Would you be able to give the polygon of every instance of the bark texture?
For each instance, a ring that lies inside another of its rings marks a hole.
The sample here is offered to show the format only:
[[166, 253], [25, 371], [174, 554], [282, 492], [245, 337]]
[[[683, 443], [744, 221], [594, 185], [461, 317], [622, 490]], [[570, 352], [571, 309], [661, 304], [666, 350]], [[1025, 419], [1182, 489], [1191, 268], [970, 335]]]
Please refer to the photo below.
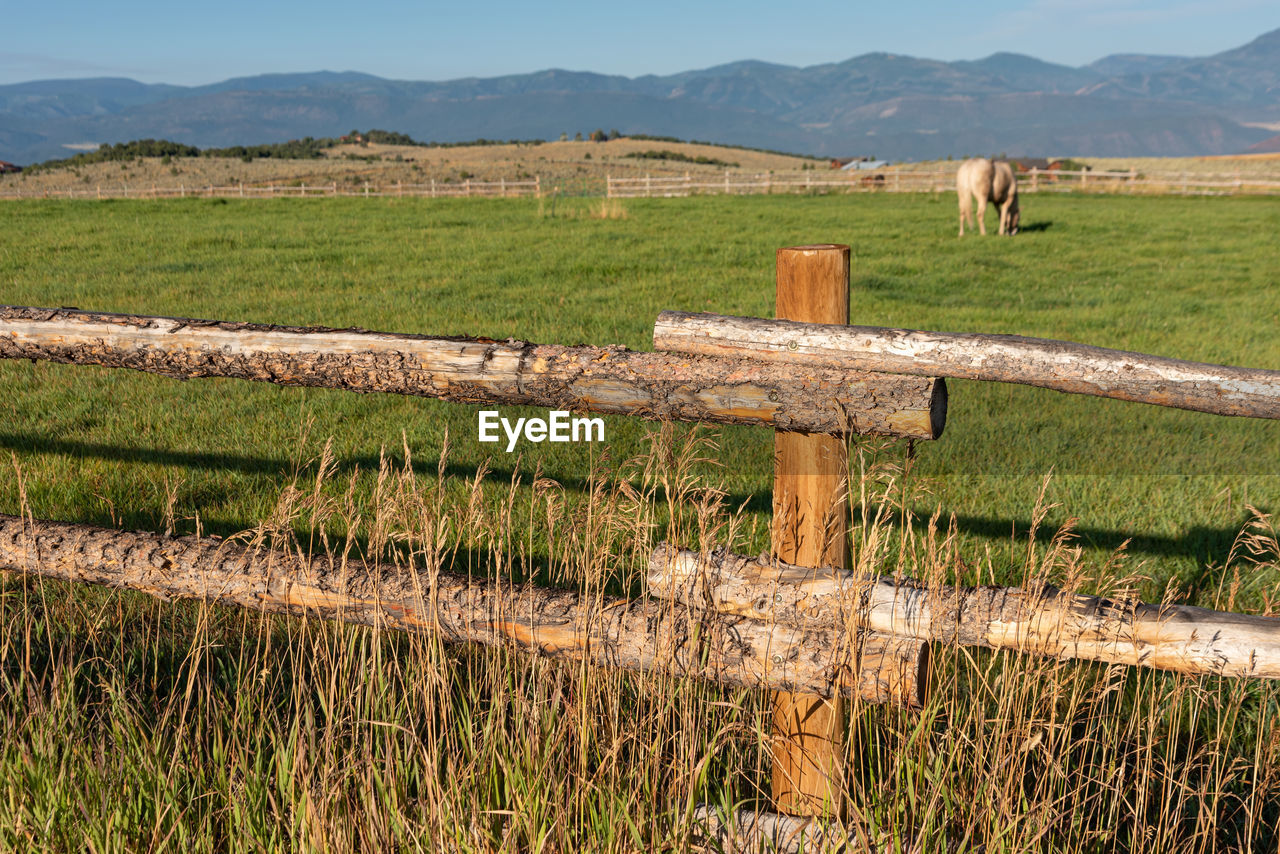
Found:
[[951, 852], [955, 841], [935, 836], [930, 841], [936, 846], [931, 848], [919, 841], [912, 847], [907, 844], [916, 834], [902, 828], [875, 828], [855, 820], [833, 821], [815, 817], [786, 815], [738, 806], [725, 820], [711, 805], [700, 804], [693, 810], [692, 821], [697, 830], [695, 838], [713, 850], [743, 854], [798, 854], [824, 852], [828, 854], [888, 854], [902, 850]]
[[253, 549], [232, 541], [190, 537], [180, 538], [0, 515], [0, 570], [133, 589], [162, 598], [191, 598], [240, 606], [262, 612], [313, 616], [390, 629], [433, 633], [448, 641], [511, 646], [559, 659], [586, 660], [599, 665], [701, 678], [737, 686], [861, 697], [864, 701], [920, 706], [924, 701], [925, 645], [917, 640], [830, 628], [809, 629], [687, 609], [670, 601], [585, 598], [574, 591], [521, 586], [445, 573], [421, 574], [408, 567], [394, 566], [375, 571], [323, 557], [304, 558], [286, 551]]
[[620, 347], [538, 345], [525, 342], [378, 333], [357, 329], [302, 328], [202, 320], [81, 312], [77, 310], [0, 306], [0, 358], [44, 360], [132, 369], [181, 379], [226, 377], [289, 385], [425, 396], [458, 402], [540, 406], [555, 409], [634, 415], [652, 419], [764, 425], [810, 432], [876, 434], [923, 439], [939, 437], [945, 421], [946, 393], [943, 381], [801, 365], [766, 364], [739, 357], [727, 358], [636, 352]]
[[813, 569], [720, 552], [705, 556], [663, 545], [651, 556], [649, 581], [651, 593], [731, 615], [792, 625], [809, 630], [847, 626], [921, 640], [1021, 651], [1059, 657], [1143, 666], [1189, 674], [1212, 674], [1237, 677], [1280, 678], [1280, 618], [1244, 615], [1188, 606], [1122, 602], [1047, 588], [1040, 592], [1000, 587], [926, 587], [910, 581], [862, 577], [842, 568]]
[[1280, 371], [1207, 364], [1066, 342], [1009, 335], [927, 332], [874, 327], [803, 324], [785, 321], [665, 311], [655, 323], [655, 349], [732, 358], [750, 354], [753, 359], [781, 364], [797, 364], [1023, 384], [1063, 391], [1225, 415], [1280, 419]]
[[867, 852], [880, 850], [871, 846], [871, 837], [863, 827], [853, 827], [815, 817], [787, 815], [739, 807], [725, 820], [710, 805], [700, 804], [694, 810], [692, 819], [698, 830], [699, 841], [726, 852], [769, 852], [773, 854], [799, 854], [803, 852]]

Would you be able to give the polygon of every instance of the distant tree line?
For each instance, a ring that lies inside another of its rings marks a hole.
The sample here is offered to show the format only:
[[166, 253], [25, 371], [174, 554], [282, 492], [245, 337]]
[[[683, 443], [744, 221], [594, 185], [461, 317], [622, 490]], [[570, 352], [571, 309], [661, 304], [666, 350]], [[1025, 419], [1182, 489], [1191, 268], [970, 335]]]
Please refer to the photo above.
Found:
[[[503, 140], [482, 138], [455, 142], [420, 142], [403, 133], [373, 129], [366, 132], [355, 130], [342, 137], [310, 137], [279, 143], [201, 149], [194, 146], [162, 139], [145, 139], [113, 144], [104, 144], [94, 151], [82, 152], [70, 157], [45, 161], [29, 167], [27, 171], [61, 168], [72, 168], [101, 162], [128, 161], [144, 158], [203, 157], [238, 158], [247, 162], [256, 159], [313, 159], [323, 157], [325, 151], [344, 144], [374, 144], [444, 148], [503, 145], [542, 145], [543, 139], [515, 139]], [[717, 165], [734, 166], [738, 164], [706, 157], [692, 157], [675, 152], [656, 152], [651, 151], [625, 155], [631, 157], [660, 159]], [[630, 139], [659, 142], [684, 143], [677, 137], [640, 134], [622, 134], [617, 130], [596, 129], [589, 137], [592, 141], [601, 142], [625, 136]], [[786, 152], [694, 140], [689, 140], [691, 144], [741, 149], [793, 156]], [[574, 138], [580, 140], [584, 137], [580, 131]], [[567, 134], [562, 134], [561, 139], [568, 139]]]
[[132, 160], [143, 157], [188, 157], [199, 156], [201, 152], [198, 148], [166, 140], [145, 139], [111, 145], [105, 144], [93, 151], [79, 153], [69, 158], [50, 160], [28, 167], [28, 171], [35, 171], [46, 168], [72, 167], [100, 162]]
[[631, 152], [622, 156], [626, 158], [650, 159], [729, 167], [739, 167], [739, 163], [722, 160], [701, 155], [693, 156], [670, 150], [645, 150], [647, 151]]
[[101, 162], [128, 161], [144, 158], [202, 157], [221, 158], [238, 158], [247, 162], [256, 159], [315, 159], [324, 156], [325, 151], [344, 144], [375, 144], [442, 148], [499, 145], [540, 145], [544, 140], [501, 140], [479, 139], [467, 141], [442, 143], [422, 143], [403, 133], [374, 129], [366, 132], [355, 130], [343, 137], [310, 137], [279, 143], [199, 149], [195, 146], [166, 140], [146, 139], [102, 145], [96, 150], [79, 153], [70, 157], [45, 161], [29, 167], [27, 171], [78, 167]]
[[800, 154], [772, 149], [718, 142], [694, 140], [683, 140], [676, 137], [642, 134], [626, 134], [626, 138], [634, 140], [691, 144], [758, 152], [783, 156], [805, 158], [815, 160], [826, 160], [813, 155]]

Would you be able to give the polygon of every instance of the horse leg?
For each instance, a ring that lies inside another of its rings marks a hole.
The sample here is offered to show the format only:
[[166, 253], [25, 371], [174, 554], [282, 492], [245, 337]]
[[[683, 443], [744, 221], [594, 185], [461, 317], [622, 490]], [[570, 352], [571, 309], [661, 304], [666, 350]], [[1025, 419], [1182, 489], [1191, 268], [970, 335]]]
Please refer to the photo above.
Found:
[[971, 217], [971, 200], [967, 193], [961, 193], [959, 199], [959, 236], [963, 237], [966, 223]]
[[986, 196], [978, 195], [977, 222], [981, 236], [985, 236], [985, 213], [988, 201]]

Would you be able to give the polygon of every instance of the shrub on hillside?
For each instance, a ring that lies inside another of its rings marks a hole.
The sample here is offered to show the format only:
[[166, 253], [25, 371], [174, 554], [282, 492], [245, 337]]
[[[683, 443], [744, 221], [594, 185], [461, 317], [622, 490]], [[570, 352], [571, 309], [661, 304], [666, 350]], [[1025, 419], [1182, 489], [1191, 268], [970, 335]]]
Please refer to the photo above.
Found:
[[703, 155], [693, 156], [670, 150], [647, 150], [639, 152], [632, 152], [622, 156], [629, 158], [642, 159], [650, 159], [729, 167], [738, 167], [740, 163], [711, 158]]

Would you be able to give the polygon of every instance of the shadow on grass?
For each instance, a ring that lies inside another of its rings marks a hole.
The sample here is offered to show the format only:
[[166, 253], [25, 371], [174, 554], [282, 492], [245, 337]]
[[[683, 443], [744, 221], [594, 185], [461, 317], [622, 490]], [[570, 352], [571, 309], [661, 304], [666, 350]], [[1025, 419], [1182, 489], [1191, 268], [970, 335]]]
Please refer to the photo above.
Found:
[[[1123, 547], [1126, 553], [1154, 557], [1194, 560], [1194, 566], [1179, 574], [1178, 580], [1181, 591], [1181, 601], [1188, 604], [1212, 607], [1209, 603], [1221, 586], [1220, 573], [1240, 532], [1247, 526], [1252, 517], [1242, 516], [1238, 525], [1218, 527], [1195, 525], [1179, 536], [1144, 535], [1078, 525], [1072, 529], [1081, 546], [1112, 554]], [[1031, 526], [1031, 518], [1000, 518], [956, 515], [956, 528], [962, 534], [989, 540], [1003, 539], [1021, 547], [1025, 546]], [[1044, 543], [1057, 532], [1053, 527], [1043, 527], [1036, 538]], [[927, 520], [917, 519], [913, 521], [918, 531], [927, 527]]]
[[[0, 433], [0, 448], [39, 453], [215, 470], [232, 470], [253, 475], [279, 476], [292, 474], [295, 464], [289, 459], [219, 453], [131, 447], [44, 437], [27, 433]], [[1195, 526], [1178, 536], [1146, 535], [1101, 528], [1079, 527], [1075, 529], [1081, 544], [1111, 553], [1127, 542], [1126, 551], [1142, 555], [1194, 559], [1199, 567], [1198, 577], [1181, 579], [1195, 588], [1207, 582], [1209, 562], [1224, 563], [1235, 538], [1249, 520], [1243, 517], [1238, 525], [1221, 527]], [[963, 534], [993, 540], [1025, 537], [1031, 526], [1030, 517], [1010, 518], [956, 515], [957, 529]], [[766, 492], [754, 494], [733, 494], [726, 496], [726, 506], [754, 513], [771, 513], [771, 495]], [[212, 519], [201, 520], [205, 532], [227, 536], [251, 526], [258, 520]], [[381, 459], [375, 455], [345, 457], [335, 461], [339, 470], [348, 473], [357, 469], [376, 473]], [[494, 483], [509, 483], [517, 471], [511, 467], [489, 468], [484, 479]], [[584, 493], [591, 486], [585, 477], [555, 477], [565, 489]], [[474, 478], [477, 469], [456, 463], [446, 463], [445, 474], [453, 478]], [[152, 523], [149, 513], [118, 515], [117, 524], [145, 527]], [[437, 472], [437, 461], [423, 457], [412, 464], [417, 475], [432, 476]], [[107, 525], [113, 524], [105, 510], [79, 520]], [[402, 457], [388, 456], [394, 466], [403, 466]], [[917, 517], [916, 526], [923, 527], [928, 521]]]
[[[1216, 561], [1224, 562], [1238, 534], [1249, 523], [1249, 517], [1242, 517], [1239, 525], [1222, 527], [1193, 526], [1180, 536], [1143, 535], [1108, 529], [1078, 526], [1073, 529], [1081, 545], [1111, 553], [1124, 546], [1127, 551], [1152, 556], [1194, 558], [1202, 562]], [[1002, 518], [956, 515], [956, 526], [960, 533], [990, 539], [1012, 539], [1016, 537], [1023, 543], [1031, 527], [1031, 517], [1013, 518]], [[1038, 539], [1046, 539], [1056, 531], [1042, 527]], [[928, 520], [918, 519], [914, 523], [923, 530]]]
[[[0, 448], [24, 452], [61, 455], [74, 458], [91, 458], [124, 463], [142, 463], [200, 469], [236, 471], [245, 474], [277, 477], [293, 474], [296, 463], [291, 459], [157, 448], [142, 448], [44, 437], [28, 433], [0, 433]], [[726, 504], [734, 509], [743, 508], [749, 512], [771, 512], [771, 495], [740, 493], [725, 496]], [[377, 473], [381, 460], [378, 455], [368, 454], [338, 458], [334, 461], [337, 470], [347, 474], [357, 470]], [[412, 466], [416, 475], [434, 477], [439, 469], [437, 459], [422, 456], [415, 459]], [[485, 475], [486, 482], [509, 482], [518, 473], [514, 467], [490, 466]], [[591, 486], [586, 478], [575, 476], [553, 476], [554, 480], [566, 489], [585, 493]], [[445, 473], [448, 477], [466, 479], [475, 478], [478, 467], [446, 462]], [[398, 470], [405, 463], [401, 455], [388, 453], [386, 459]], [[225, 531], [210, 526], [206, 529], [213, 533], [227, 535], [243, 529], [234, 527]], [[526, 481], [532, 477], [532, 470], [520, 472]], [[246, 520], [243, 524], [250, 525], [256, 520]]]

